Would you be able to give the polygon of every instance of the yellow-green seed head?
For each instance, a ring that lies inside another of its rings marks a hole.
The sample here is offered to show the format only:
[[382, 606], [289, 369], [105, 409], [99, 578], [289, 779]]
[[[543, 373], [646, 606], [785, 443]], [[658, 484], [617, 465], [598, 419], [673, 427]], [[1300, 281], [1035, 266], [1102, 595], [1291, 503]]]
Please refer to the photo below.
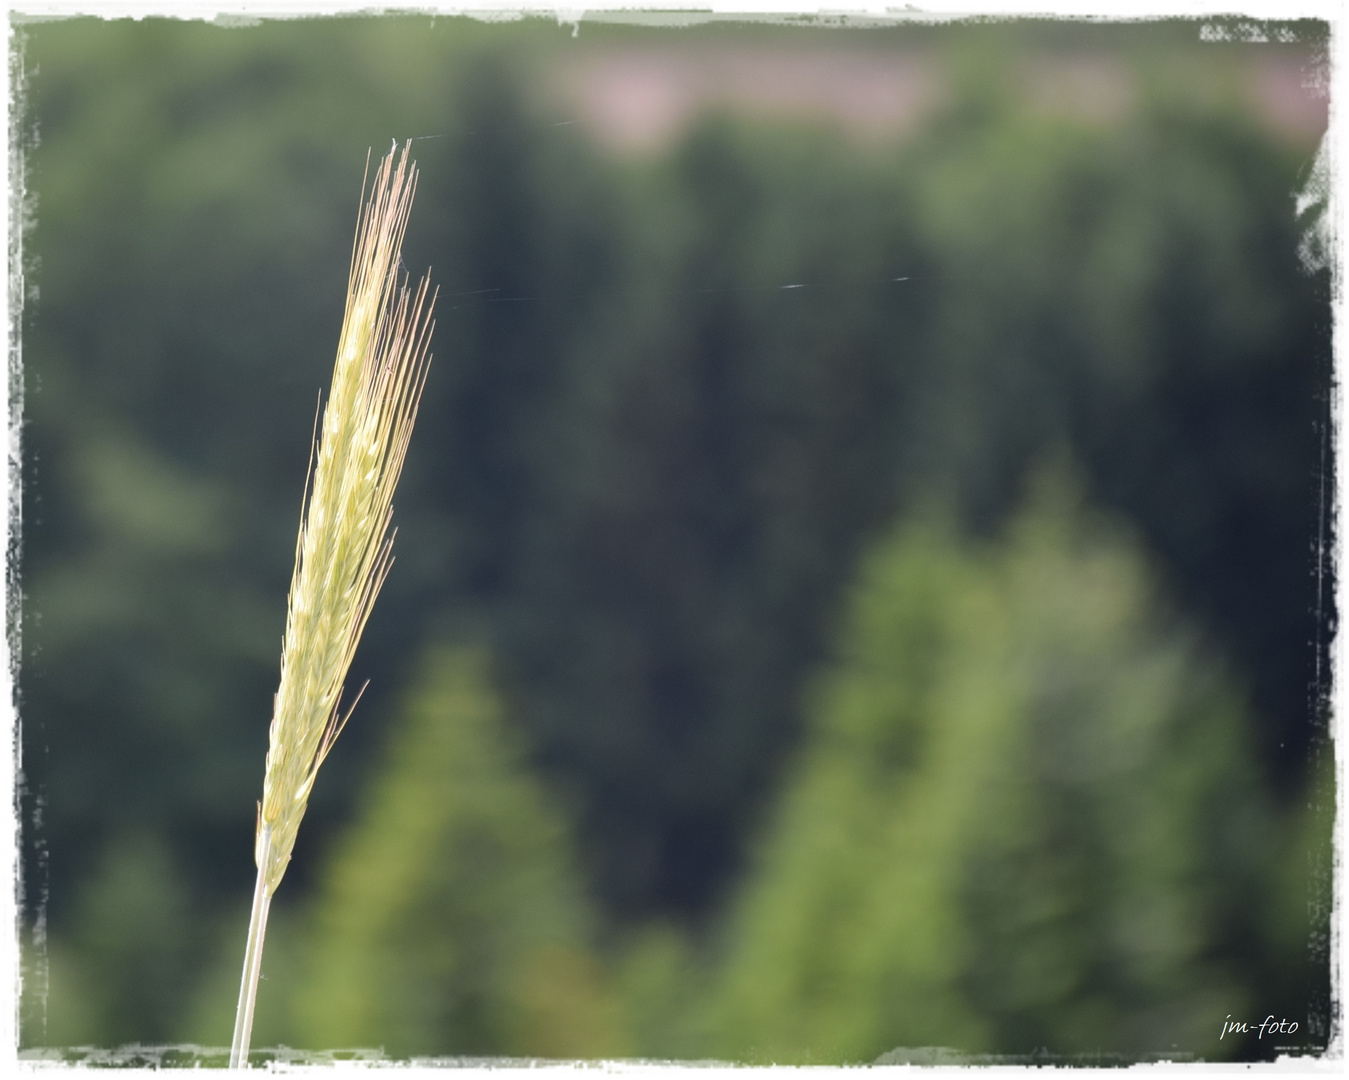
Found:
[[400, 251], [418, 175], [405, 145], [400, 156], [393, 150], [382, 160], [358, 220], [343, 325], [299, 533], [259, 818], [256, 851], [268, 894], [274, 892], [285, 871], [316, 774], [346, 719], [338, 711], [343, 684], [364, 625], [391, 563], [392, 503], [427, 371], [434, 299], [424, 277], [413, 292], [399, 276]]

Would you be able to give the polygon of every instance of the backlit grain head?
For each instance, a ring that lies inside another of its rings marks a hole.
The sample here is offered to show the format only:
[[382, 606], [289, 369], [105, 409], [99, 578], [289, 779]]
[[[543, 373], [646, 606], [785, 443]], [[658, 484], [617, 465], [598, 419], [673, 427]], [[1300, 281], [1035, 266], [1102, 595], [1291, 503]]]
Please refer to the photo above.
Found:
[[400, 155], [394, 149], [381, 161], [367, 200], [364, 190], [352, 258], [344, 318], [330, 392], [324, 410], [305, 500], [290, 593], [278, 691], [275, 697], [256, 849], [267, 892], [272, 894], [284, 874], [318, 769], [346, 720], [339, 710], [343, 684], [368, 615], [392, 562], [392, 499], [405, 456], [427, 370], [434, 298], [424, 277], [413, 290], [399, 273], [400, 251], [418, 175], [405, 145]]

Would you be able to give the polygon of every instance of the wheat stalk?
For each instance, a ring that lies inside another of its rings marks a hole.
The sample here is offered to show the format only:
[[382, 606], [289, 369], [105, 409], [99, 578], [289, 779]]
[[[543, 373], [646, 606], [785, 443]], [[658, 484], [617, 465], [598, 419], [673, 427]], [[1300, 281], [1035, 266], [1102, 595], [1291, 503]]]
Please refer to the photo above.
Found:
[[364, 183], [341, 335], [315, 461], [312, 457], [289, 597], [279, 688], [275, 696], [262, 798], [258, 810], [255, 857], [258, 869], [230, 1065], [246, 1065], [267, 917], [271, 899], [285, 872], [316, 775], [352, 710], [338, 711], [343, 684], [363, 628], [392, 562], [392, 499], [404, 460], [428, 366], [434, 298], [424, 277], [413, 293], [399, 274], [401, 246], [418, 177], [406, 143], [395, 167], [396, 147], [381, 161], [367, 202]]

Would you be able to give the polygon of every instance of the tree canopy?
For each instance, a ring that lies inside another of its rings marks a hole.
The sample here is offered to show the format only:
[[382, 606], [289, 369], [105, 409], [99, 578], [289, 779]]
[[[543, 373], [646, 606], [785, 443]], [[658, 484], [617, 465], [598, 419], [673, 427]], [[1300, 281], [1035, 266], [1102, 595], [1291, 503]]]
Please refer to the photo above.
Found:
[[[1313, 866], [1329, 857], [1300, 812], [1325, 757], [1332, 602], [1329, 268], [1305, 267], [1295, 201], [1315, 146], [1261, 121], [1244, 94], [1257, 58], [1313, 59], [1319, 28], [1298, 24], [1266, 45], [1197, 42], [1194, 25], [667, 29], [486, 23], [424, 16], [219, 25], [160, 20], [31, 22], [21, 29], [23, 161], [33, 217], [24, 235], [21, 723], [26, 1046], [198, 1038], [251, 868], [252, 832], [314, 408], [333, 358], [363, 162], [395, 138], [413, 138], [422, 176], [404, 261], [441, 284], [434, 362], [396, 507], [397, 561], [351, 671], [372, 686], [323, 771], [278, 905], [276, 937], [318, 903], [339, 926], [336, 851], [359, 849], [386, 792], [420, 701], [475, 694], [512, 751], [495, 792], [529, 790], [521, 837], [567, 833], [557, 879], [558, 941], [610, 972], [630, 1005], [613, 1021], [599, 974], [594, 1006], [630, 1045], [708, 1050], [687, 1002], [727, 911], [758, 903], [808, 925], [806, 894], [750, 853], [764, 822], [798, 802], [807, 733], [848, 711], [815, 698], [821, 670], [846, 671], [837, 622], [857, 579], [891, 589], [863, 557], [934, 501], [948, 508], [949, 539], [893, 556], [898, 567], [932, 564], [884, 635], [916, 634], [878, 694], [921, 695], [938, 656], [965, 657], [991, 680], [983, 711], [970, 702], [960, 722], [1021, 749], [919, 767], [951, 843], [928, 884], [977, 928], [958, 969], [918, 976], [876, 954], [868, 978], [933, 989], [933, 1039], [1005, 1051], [1032, 1039], [1084, 1047], [1108, 1021], [1057, 1007], [1065, 986], [1097, 986], [1122, 1047], [1211, 1034], [1178, 1012], [1176, 1034], [1123, 999], [1164, 983], [1188, 1002], [1270, 986], [1302, 1019], [1329, 1015], [1327, 958], [1273, 913], [1247, 946], [1224, 906], [1248, 878], [1287, 906], [1325, 899], [1317, 875], [1203, 849], [1224, 784], [1240, 786], [1270, 850], [1298, 831]], [[845, 47], [925, 56], [943, 93], [914, 129], [865, 143], [812, 114], [767, 119], [724, 104], [646, 158], [611, 154], [545, 77], [556, 57], [677, 41], [689, 49]], [[1002, 539], [1036, 461], [1063, 449], [1080, 465], [1083, 499], [1127, 524], [1129, 552], [1101, 565], [1147, 565], [1148, 590], [1188, 631], [1144, 630], [1153, 601], [1116, 596], [1119, 625], [1017, 578], [1043, 564], [1094, 588], [1076, 550]], [[1180, 890], [1172, 944], [1104, 956], [1074, 919], [1116, 920], [1084, 862], [1090, 849], [1122, 885]], [[1047, 775], [1018, 795], [1004, 770], [1036, 738], [1073, 753], [1073, 736], [1035, 727], [1081, 717], [1086, 760], [1118, 736], [1140, 756], [1108, 792]], [[1122, 683], [1148, 688], [1149, 707], [1037, 713], [1006, 669], [1017, 643], [1087, 664], [1058, 689], [1099, 705]], [[1025, 71], [1057, 56], [1122, 71], [1133, 97], [1101, 116], [1036, 100]], [[1030, 958], [1015, 939], [1038, 918], [1016, 880], [1024, 863], [1075, 942], [1014, 1001], [995, 988]], [[447, 690], [417, 661], [451, 641], [491, 658], [493, 689]], [[871, 822], [837, 859], [872, 859], [898, 806], [871, 814], [864, 784], [834, 809]], [[879, 1053], [910, 1030], [858, 1013], [858, 1031], [827, 1036], [847, 1056]], [[971, 833], [962, 792], [977, 788], [988, 773], [1004, 835]], [[1156, 821], [1126, 808], [1152, 798], [1177, 828], [1150, 862], [1135, 851]], [[371, 950], [402, 899], [351, 898]], [[525, 1053], [536, 1044], [484, 1019], [462, 1046]], [[984, 603], [998, 614], [977, 642], [951, 629], [960, 605]], [[520, 907], [490, 904], [508, 938], [530, 922]], [[872, 765], [913, 752], [917, 718]], [[790, 834], [809, 846], [845, 826], [824, 821]], [[726, 989], [728, 1008], [756, 1009], [754, 992]], [[467, 872], [448, 857], [421, 888]], [[1063, 851], [1035, 830], [1060, 815]], [[723, 948], [733, 972], [754, 934]], [[1196, 938], [1193, 911], [1219, 913]]]

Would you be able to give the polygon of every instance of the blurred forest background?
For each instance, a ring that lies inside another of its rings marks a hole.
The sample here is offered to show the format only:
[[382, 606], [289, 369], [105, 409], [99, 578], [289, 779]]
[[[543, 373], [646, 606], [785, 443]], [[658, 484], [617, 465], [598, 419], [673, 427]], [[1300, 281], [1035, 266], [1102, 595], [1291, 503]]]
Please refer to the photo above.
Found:
[[[21, 145], [32, 216], [24, 241], [22, 610], [23, 1047], [229, 1041], [251, 889], [253, 834], [314, 405], [331, 372], [365, 155], [410, 137], [422, 172], [404, 261], [440, 285], [435, 359], [396, 508], [397, 560], [351, 672], [371, 686], [321, 776], [269, 930], [255, 1046], [382, 1047], [390, 1055], [636, 1056], [823, 1063], [923, 1059], [902, 1048], [947, 1047], [966, 1053], [1254, 1058], [1324, 1048], [1329, 1032], [1330, 821], [1327, 646], [1332, 632], [1329, 272], [1296, 208], [1327, 120], [1324, 25], [1019, 23], [857, 29], [716, 24], [683, 28], [355, 16], [242, 26], [79, 19], [21, 25]], [[1221, 1038], [1224, 1021], [1296, 1020], [1296, 1034]]]

